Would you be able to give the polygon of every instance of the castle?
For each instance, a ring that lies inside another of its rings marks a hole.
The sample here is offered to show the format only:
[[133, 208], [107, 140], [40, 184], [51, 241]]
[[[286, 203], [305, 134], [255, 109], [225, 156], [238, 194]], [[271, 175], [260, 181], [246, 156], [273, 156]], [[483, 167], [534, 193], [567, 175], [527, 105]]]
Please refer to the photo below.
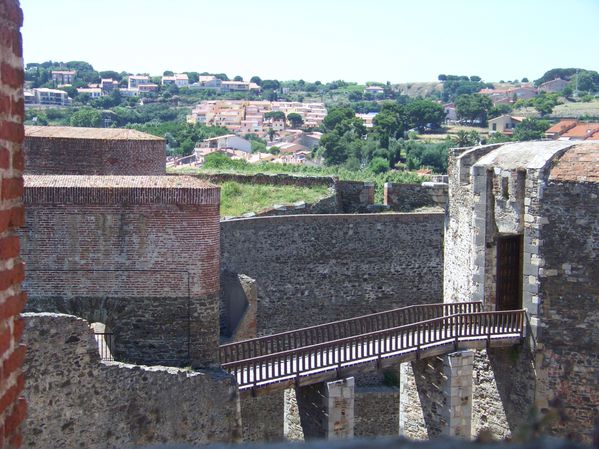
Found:
[[[22, 332], [28, 347], [24, 368], [29, 415], [22, 428], [27, 447], [113, 447], [171, 442], [201, 443], [280, 439], [302, 430], [306, 439], [322, 430], [321, 415], [335, 416], [354, 436], [399, 432], [414, 439], [454, 434], [468, 439], [484, 431], [502, 439], [524, 431], [534, 409], [552, 433], [589, 441], [599, 408], [597, 358], [599, 309], [598, 236], [599, 210], [599, 145], [562, 141], [493, 145], [456, 150], [450, 156], [448, 213], [297, 215], [219, 221], [219, 188], [194, 178], [164, 175], [164, 142], [149, 136], [117, 130], [27, 129], [23, 149], [22, 68], [18, 31], [22, 18], [16, 2], [9, 1], [1, 19], [12, 32], [2, 43], [11, 53], [2, 66], [2, 94], [12, 105], [0, 119], [2, 187], [2, 239], [21, 242], [20, 254], [26, 265], [24, 287], [29, 296], [24, 323], [17, 318], [25, 298], [20, 289], [23, 272], [17, 245], [3, 246], [1, 294], [4, 330], [8, 329], [8, 344], [2, 347], [6, 399], [4, 440], [10, 446], [20, 445], [19, 425], [25, 415], [25, 402], [17, 398], [24, 382], [18, 369], [24, 353], [18, 341]], [[242, 396], [235, 380], [218, 366], [221, 328], [233, 341], [416, 304], [475, 302], [488, 311], [524, 310], [527, 318], [525, 336], [517, 346], [448, 352], [404, 362], [387, 372], [372, 370], [336, 381], [250, 397]], [[99, 322], [114, 339], [106, 343], [89, 326]], [[115, 361], [101, 360], [97, 342], [108, 348]], [[381, 386], [382, 377], [399, 379], [391, 386]], [[344, 407], [342, 421], [336, 403]]]

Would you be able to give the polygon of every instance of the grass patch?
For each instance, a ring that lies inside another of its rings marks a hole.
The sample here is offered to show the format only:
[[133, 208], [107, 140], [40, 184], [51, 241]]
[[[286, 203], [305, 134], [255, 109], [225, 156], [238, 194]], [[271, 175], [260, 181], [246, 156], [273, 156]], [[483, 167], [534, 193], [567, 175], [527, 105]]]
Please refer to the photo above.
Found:
[[220, 212], [221, 216], [239, 216], [249, 212], [257, 212], [266, 208], [271, 207], [275, 204], [291, 204], [299, 201], [303, 201], [307, 203], [313, 203], [331, 194], [326, 186], [299, 187], [291, 186], [254, 185], [229, 181], [221, 183], [221, 199]]

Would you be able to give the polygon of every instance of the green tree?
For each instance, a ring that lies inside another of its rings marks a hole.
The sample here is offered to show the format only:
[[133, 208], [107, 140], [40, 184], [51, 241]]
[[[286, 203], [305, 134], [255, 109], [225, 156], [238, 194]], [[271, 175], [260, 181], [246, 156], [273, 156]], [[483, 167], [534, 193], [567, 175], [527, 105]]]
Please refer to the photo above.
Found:
[[71, 126], [80, 127], [100, 127], [102, 120], [102, 116], [100, 112], [94, 109], [88, 108], [84, 108], [75, 112], [71, 117], [70, 122]]
[[336, 126], [344, 120], [351, 119], [355, 117], [355, 112], [351, 108], [347, 107], [337, 107], [329, 109], [327, 116], [324, 118], [323, 123], [325, 130], [330, 131], [334, 130]]
[[488, 114], [488, 118], [493, 118], [498, 117], [502, 115], [511, 113], [513, 109], [511, 105], [507, 104], [499, 104], [494, 106], [490, 109]]
[[460, 95], [456, 100], [456, 111], [459, 118], [464, 119], [473, 123], [479, 123], [482, 127], [486, 123], [489, 111], [493, 105], [491, 100], [486, 96], [478, 94], [466, 94], [464, 95]]
[[468, 132], [463, 130], [459, 130], [453, 140], [455, 142], [455, 146], [460, 148], [473, 146], [479, 144], [481, 140], [479, 135], [476, 131], [472, 131]]
[[445, 114], [443, 106], [440, 104], [430, 100], [418, 99], [413, 101], [406, 106], [406, 111], [409, 122], [409, 126], [422, 130], [426, 127], [429, 126], [433, 128], [437, 128], [441, 126], [441, 124], [445, 118]]
[[243, 81], [243, 77], [238, 75], [234, 77], [233, 81], [243, 82], [241, 81]]
[[384, 102], [380, 112], [374, 117], [373, 122], [374, 126], [373, 131], [379, 138], [380, 144], [383, 148], [388, 148], [390, 138], [401, 138], [407, 129], [408, 119], [405, 109], [402, 105], [392, 102]]
[[258, 76], [253, 76], [250, 80], [251, 83], [254, 83], [258, 85], [258, 86], [262, 86], [262, 79]]
[[527, 118], [517, 125], [514, 131], [513, 136], [513, 140], [517, 141], [521, 141], [538, 140], [543, 138], [546, 130], [550, 127], [550, 123], [546, 120], [534, 119], [529, 119]]
[[282, 111], [269, 111], [263, 114], [265, 119], [281, 120], [285, 120], [286, 118], [285, 113]]
[[372, 172], [376, 174], [383, 173], [389, 170], [390, 166], [389, 164], [389, 160], [386, 159], [382, 157], [375, 157], [370, 161], [369, 168]]
[[163, 76], [174, 76], [174, 72], [170, 70], [167, 70], [163, 72]]
[[301, 115], [297, 113], [289, 113], [287, 116], [287, 120], [288, 120], [292, 128], [296, 129], [303, 125], [304, 121]]

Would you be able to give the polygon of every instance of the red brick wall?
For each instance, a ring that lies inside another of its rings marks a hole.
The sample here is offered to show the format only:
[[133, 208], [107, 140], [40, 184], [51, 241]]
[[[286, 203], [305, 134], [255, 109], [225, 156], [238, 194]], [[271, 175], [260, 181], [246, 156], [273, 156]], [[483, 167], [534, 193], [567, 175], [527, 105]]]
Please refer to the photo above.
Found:
[[24, 284], [29, 296], [27, 310], [69, 313], [94, 321], [104, 322], [114, 333], [115, 354], [119, 359], [143, 364], [208, 365], [216, 363], [219, 333], [218, 301], [219, 297], [220, 257], [219, 190], [189, 177], [113, 177], [25, 176], [26, 224], [22, 231], [22, 255], [27, 264], [27, 278]]
[[77, 138], [39, 137], [27, 135], [24, 142], [24, 151], [26, 162], [26, 173], [31, 174], [88, 175], [164, 175], [166, 171], [166, 162], [165, 144], [164, 140], [121, 140]]
[[21, 443], [20, 425], [26, 414], [26, 404], [24, 399], [20, 397], [24, 383], [21, 367], [25, 352], [25, 347], [19, 343], [23, 330], [23, 323], [19, 316], [25, 302], [25, 294], [20, 290], [24, 274], [24, 267], [19, 255], [19, 240], [14, 230], [23, 224], [23, 209], [22, 200], [23, 182], [22, 178], [23, 162], [22, 152], [24, 104], [23, 99], [23, 68], [21, 35], [19, 30], [23, 20], [18, 0], [0, 0], [0, 146], [0, 447], [19, 447]]

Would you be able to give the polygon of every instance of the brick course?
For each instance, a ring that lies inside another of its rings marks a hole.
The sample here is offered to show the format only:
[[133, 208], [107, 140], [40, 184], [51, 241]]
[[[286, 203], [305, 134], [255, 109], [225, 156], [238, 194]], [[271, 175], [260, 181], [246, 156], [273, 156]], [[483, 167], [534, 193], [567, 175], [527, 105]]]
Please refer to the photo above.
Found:
[[15, 229], [22, 224], [23, 211], [22, 198], [22, 165], [21, 145], [23, 138], [23, 68], [20, 27], [23, 19], [18, 0], [1, 0], [0, 5], [0, 138], [0, 364], [1, 368], [0, 397], [0, 447], [19, 447], [21, 443], [20, 427], [26, 413], [26, 402], [21, 398], [24, 382], [21, 370], [25, 349], [20, 342], [23, 329], [19, 316], [26, 298], [21, 289], [21, 284], [24, 274], [24, 267], [19, 255], [19, 242]]

